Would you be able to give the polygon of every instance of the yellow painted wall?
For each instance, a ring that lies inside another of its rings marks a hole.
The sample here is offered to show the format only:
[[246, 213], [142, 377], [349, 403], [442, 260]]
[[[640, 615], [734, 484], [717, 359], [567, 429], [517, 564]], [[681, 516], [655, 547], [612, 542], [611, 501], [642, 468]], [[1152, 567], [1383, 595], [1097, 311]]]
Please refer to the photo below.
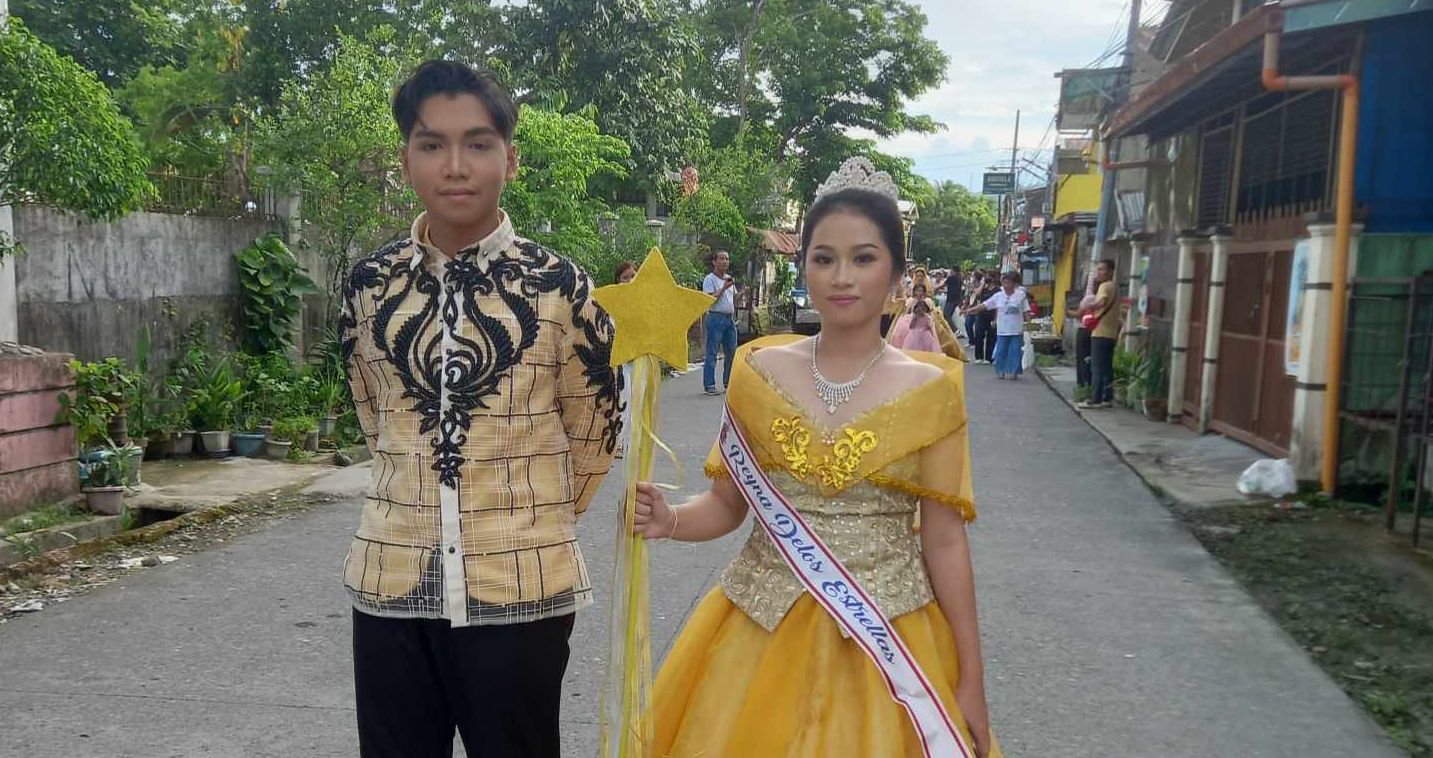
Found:
[[1069, 289], [1073, 273], [1077, 236], [1073, 234], [1065, 234], [1056, 265], [1054, 292], [1051, 305], [1053, 318], [1052, 322], [1054, 333], [1059, 336], [1063, 337], [1063, 329], [1066, 319], [1065, 302]]
[[1058, 177], [1054, 216], [1057, 220], [1071, 213], [1090, 213], [1098, 211], [1101, 201], [1102, 183], [1103, 175], [1097, 172], [1085, 173]]

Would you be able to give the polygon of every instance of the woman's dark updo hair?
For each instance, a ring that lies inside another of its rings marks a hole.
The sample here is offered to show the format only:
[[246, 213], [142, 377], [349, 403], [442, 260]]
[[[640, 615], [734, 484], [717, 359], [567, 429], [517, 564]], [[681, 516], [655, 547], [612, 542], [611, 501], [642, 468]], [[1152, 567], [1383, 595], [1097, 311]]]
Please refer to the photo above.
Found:
[[904, 272], [906, 265], [904, 230], [901, 215], [895, 200], [889, 196], [869, 190], [853, 187], [823, 195], [809, 208], [801, 233], [802, 247], [799, 258], [800, 266], [805, 267], [808, 246], [811, 242], [813, 232], [819, 223], [835, 212], [853, 212], [866, 218], [878, 228], [882, 240], [893, 255], [893, 279], [900, 277]]

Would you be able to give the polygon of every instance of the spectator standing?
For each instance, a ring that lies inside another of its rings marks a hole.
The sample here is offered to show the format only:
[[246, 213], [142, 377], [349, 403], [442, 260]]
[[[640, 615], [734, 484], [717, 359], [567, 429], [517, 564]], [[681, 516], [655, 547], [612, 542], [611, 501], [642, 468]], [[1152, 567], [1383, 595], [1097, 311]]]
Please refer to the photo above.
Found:
[[[996, 312], [988, 310], [977, 310], [975, 328], [978, 334], [978, 344], [976, 352], [977, 363], [990, 364], [994, 363], [994, 352], [998, 335], [995, 322]], [[994, 270], [986, 270], [979, 290], [975, 299], [975, 305], [983, 304], [1001, 290], [1001, 279]]]
[[1118, 292], [1114, 281], [1115, 262], [1107, 258], [1098, 264], [1096, 278], [1097, 285], [1096, 300], [1089, 314], [1082, 318], [1090, 330], [1091, 395], [1089, 400], [1078, 405], [1083, 409], [1101, 409], [1113, 407], [1113, 361], [1116, 343], [1119, 333]]
[[1007, 272], [1001, 275], [1001, 289], [971, 310], [979, 314], [991, 314], [995, 322], [995, 335], [994, 362], [999, 379], [1017, 379], [1023, 372], [1022, 359], [1025, 322], [1030, 316], [1030, 301], [1026, 290], [1018, 286], [1019, 278], [1014, 272]]
[[956, 324], [955, 315], [961, 306], [964, 295], [964, 283], [957, 269], [952, 269], [944, 280], [945, 297], [942, 306], [942, 312], [946, 320], [953, 328]]
[[[705, 357], [703, 370], [704, 390], [707, 395], [719, 395], [726, 387], [730, 378], [737, 341], [737, 334], [735, 318], [735, 296], [738, 290], [735, 280], [729, 275], [730, 255], [726, 250], [717, 250], [712, 259], [712, 271], [703, 279], [703, 292], [714, 297], [715, 301], [704, 317]], [[717, 389], [715, 370], [719, 347], [724, 355], [722, 390]]]
[[977, 270], [972, 273], [964, 300], [961, 305], [960, 311], [964, 316], [964, 325], [966, 336], [972, 351], [972, 362], [978, 364], [983, 363], [984, 354], [982, 341], [976, 327], [979, 316], [967, 310], [979, 303], [979, 295], [982, 288], [984, 275], [982, 271]]

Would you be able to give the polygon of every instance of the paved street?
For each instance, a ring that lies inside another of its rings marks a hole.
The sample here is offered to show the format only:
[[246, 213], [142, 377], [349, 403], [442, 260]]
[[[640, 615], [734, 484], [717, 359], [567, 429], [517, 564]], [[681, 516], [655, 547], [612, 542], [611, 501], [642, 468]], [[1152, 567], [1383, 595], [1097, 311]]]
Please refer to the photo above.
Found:
[[[970, 367], [969, 396], [980, 520], [973, 530], [993, 720], [1010, 757], [1156, 758], [1212, 755], [1314, 758], [1398, 756], [1373, 725], [1262, 613], [1087, 426], [1038, 380], [997, 383], [988, 367]], [[0, 755], [45, 758], [64, 756], [355, 756], [348, 644], [348, 607], [338, 579], [366, 468], [339, 472], [318, 487], [347, 495], [343, 503], [285, 520], [220, 548], [135, 574], [124, 582], [0, 626]], [[615, 481], [610, 479], [583, 524], [583, 541], [600, 602], [578, 621], [567, 689], [565, 756], [594, 756], [609, 582]], [[662, 656], [686, 614], [738, 545], [739, 536], [703, 546], [659, 544], [654, 551], [654, 636]], [[719, 401], [701, 396], [699, 376], [688, 374], [669, 383], [663, 406], [665, 438], [684, 460], [687, 491], [704, 485], [698, 470], [715, 428]]]

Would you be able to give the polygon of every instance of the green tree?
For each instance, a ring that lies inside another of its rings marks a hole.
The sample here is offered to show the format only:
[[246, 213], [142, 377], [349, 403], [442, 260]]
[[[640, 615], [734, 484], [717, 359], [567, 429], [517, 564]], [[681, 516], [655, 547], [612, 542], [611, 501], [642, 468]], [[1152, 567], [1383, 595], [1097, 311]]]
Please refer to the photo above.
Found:
[[398, 159], [401, 139], [390, 113], [390, 94], [416, 61], [383, 51], [395, 33], [385, 26], [364, 39], [341, 35], [334, 51], [316, 75], [286, 84], [277, 110], [257, 120], [255, 150], [259, 163], [273, 169], [266, 180], [283, 189], [297, 189], [303, 194], [303, 243], [316, 248], [326, 261], [331, 297], [350, 267], [353, 251], [374, 248], [384, 230], [404, 227], [414, 198], [401, 182]]
[[929, 181], [913, 172], [913, 162], [909, 159], [889, 155], [878, 151], [873, 140], [851, 137], [839, 131], [810, 136], [806, 150], [796, 162], [793, 189], [797, 198], [809, 201], [818, 186], [850, 156], [867, 156], [876, 168], [890, 174], [900, 190], [902, 199], [915, 203], [918, 207], [923, 206], [935, 196]]
[[[10, 19], [7, 29], [0, 30], [0, 206], [34, 200], [99, 218], [112, 219], [140, 208], [154, 190], [145, 175], [146, 158], [130, 123], [120, 115], [108, 91], [96, 76], [33, 36], [19, 18]], [[13, 249], [9, 240], [0, 240], [0, 258]]]
[[703, 186], [693, 194], [679, 198], [674, 208], [676, 221], [695, 232], [699, 238], [707, 236], [714, 238], [724, 247], [739, 249], [732, 252], [740, 252], [749, 236], [746, 222], [735, 202], [720, 190], [711, 186]]
[[954, 182], [944, 182], [936, 184], [933, 200], [920, 207], [920, 214], [913, 231], [911, 258], [919, 260], [929, 259], [934, 266], [953, 267], [965, 261], [980, 260], [995, 244], [996, 215], [993, 200], [977, 194]]
[[756, 131], [748, 130], [739, 134], [728, 144], [723, 147], [703, 150], [694, 161], [699, 171], [701, 186], [715, 188], [731, 199], [749, 225], [761, 228], [772, 226], [783, 213], [786, 193], [791, 181], [790, 167], [771, 158], [773, 151], [769, 140], [764, 140]]
[[619, 138], [631, 147], [638, 178], [649, 187], [657, 186], [666, 171], [679, 170], [707, 138], [707, 111], [691, 85], [690, 61], [699, 60], [700, 50], [684, 16], [678, 13], [673, 0], [535, 0], [509, 8], [507, 21], [513, 35], [502, 55], [509, 63], [521, 101], [559, 111], [575, 111], [591, 104], [596, 110], [596, 119], [603, 132]]
[[511, 71], [500, 52], [511, 47], [513, 36], [501, 9], [488, 0], [411, 0], [396, 4], [392, 23], [407, 40], [405, 44], [413, 49], [423, 51], [422, 56], [456, 60], [484, 67], [494, 72], [505, 81], [511, 81]]
[[621, 139], [601, 133], [591, 112], [562, 114], [521, 105], [514, 140], [521, 157], [518, 178], [508, 184], [502, 201], [517, 230], [569, 257], [592, 274], [606, 274], [621, 258], [621, 252], [599, 234], [598, 218], [610, 211], [606, 204], [589, 193], [589, 184], [599, 178], [620, 178], [626, 176], [625, 163], [630, 156], [630, 149]]
[[145, 138], [153, 171], [201, 177], [226, 177], [247, 189], [254, 109], [240, 95], [244, 29], [232, 25], [235, 21], [213, 13], [193, 22], [193, 39], [183, 63], [162, 66], [146, 65], [116, 91], [116, 97], [126, 112], [132, 116]]
[[194, 2], [179, 0], [87, 0], [81, 2], [59, 2], [55, 0], [16, 0], [11, 5], [11, 13], [23, 20], [34, 35], [64, 55], [70, 57], [95, 74], [108, 85], [116, 86], [126, 81], [145, 65], [165, 65], [177, 62], [181, 54], [183, 35], [183, 18]]
[[948, 58], [925, 34], [926, 17], [914, 4], [903, 0], [711, 0], [702, 8], [701, 40], [717, 64], [713, 94], [737, 98], [720, 104], [730, 113], [747, 114], [753, 121], [769, 125], [777, 136], [775, 158], [806, 151], [813, 143], [855, 127], [885, 138], [909, 131], [930, 132], [938, 127], [929, 117], [907, 113], [907, 102], [943, 81]]
[[394, 3], [387, 0], [243, 0], [238, 15], [247, 31], [244, 41], [243, 93], [265, 106], [276, 103], [286, 82], [305, 77], [331, 59], [336, 39], [344, 35], [363, 39], [379, 28], [388, 27], [394, 34], [382, 45], [385, 52], [413, 59], [446, 58], [492, 69], [502, 80], [511, 80], [506, 58], [514, 38], [501, 6], [488, 0], [408, 0]]
[[[278, 104], [290, 83], [322, 74], [322, 69], [335, 60], [336, 50], [345, 38], [364, 39], [387, 54], [399, 57], [412, 57], [415, 50], [398, 31], [390, 3], [379, 0], [235, 0], [216, 20], [243, 30], [242, 37], [237, 41], [241, 48], [240, 93], [261, 108]], [[371, 36], [376, 30], [387, 27], [388, 31], [383, 37]]]

